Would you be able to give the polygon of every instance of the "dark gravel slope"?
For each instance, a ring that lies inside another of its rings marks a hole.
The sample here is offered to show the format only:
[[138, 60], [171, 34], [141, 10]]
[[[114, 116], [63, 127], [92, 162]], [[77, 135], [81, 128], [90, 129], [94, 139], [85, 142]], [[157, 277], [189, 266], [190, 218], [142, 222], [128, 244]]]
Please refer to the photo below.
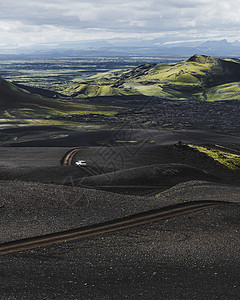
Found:
[[240, 187], [230, 186], [198, 181], [191, 183], [181, 184], [167, 191], [162, 193], [157, 197], [147, 197], [127, 196], [101, 191], [91, 190], [75, 187], [70, 187], [30, 183], [0, 181], [0, 188], [1, 200], [0, 198], [1, 242], [27, 237], [60, 231], [114, 219], [157, 208], [169, 206], [189, 201], [210, 200], [233, 202], [240, 203]]
[[239, 283], [240, 257], [239, 229], [240, 207], [236, 204], [223, 204], [213, 208], [180, 216], [150, 224], [93, 238], [36, 249], [20, 253], [0, 257], [1, 263], [1, 292], [0, 299], [77, 299], [81, 300], [94, 299], [98, 300], [147, 299], [238, 299], [240, 291]]

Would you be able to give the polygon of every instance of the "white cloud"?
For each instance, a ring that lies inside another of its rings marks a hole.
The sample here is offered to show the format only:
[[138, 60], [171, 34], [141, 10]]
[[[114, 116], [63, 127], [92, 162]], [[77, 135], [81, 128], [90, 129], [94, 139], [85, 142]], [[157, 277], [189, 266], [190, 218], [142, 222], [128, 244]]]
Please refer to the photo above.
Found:
[[202, 38], [205, 37], [229, 37], [229, 39], [239, 39], [240, 13], [239, 0], [150, 0], [89, 0], [41, 0], [37, 1], [27, 0], [18, 1], [14, 0], [0, 0], [0, 43], [18, 43], [22, 45], [27, 42], [29, 43], [68, 40], [106, 38], [121, 36], [140, 36], [144, 37], [168, 35], [176, 34], [176, 41], [180, 37]]

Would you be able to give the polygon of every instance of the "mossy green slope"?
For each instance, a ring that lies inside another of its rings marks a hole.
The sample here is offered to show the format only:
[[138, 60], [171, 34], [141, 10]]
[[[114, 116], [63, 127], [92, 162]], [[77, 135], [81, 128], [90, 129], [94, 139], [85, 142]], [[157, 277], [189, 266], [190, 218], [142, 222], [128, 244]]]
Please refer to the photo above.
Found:
[[203, 153], [217, 162], [232, 170], [239, 170], [240, 168], [240, 157], [239, 153], [232, 153], [232, 151], [229, 152], [229, 150], [219, 146], [201, 146], [189, 144], [188, 147], [195, 149], [200, 152]]
[[76, 103], [69, 101], [65, 102], [58, 100], [49, 99], [32, 95], [28, 92], [17, 87], [13, 84], [7, 81], [0, 77], [0, 105], [1, 109], [0, 114], [0, 119], [44, 119], [51, 119], [51, 117], [62, 115], [80, 115], [93, 114], [114, 115], [117, 108], [113, 107], [98, 106], [82, 103]]
[[148, 96], [155, 96], [170, 99], [176, 99], [185, 100], [189, 99], [200, 100], [217, 100], [240, 99], [239, 91], [240, 73], [240, 64], [237, 60], [221, 59], [200, 55], [195, 55], [186, 61], [177, 63], [149, 64], [142, 65], [134, 69], [127, 71], [117, 70], [100, 74], [90, 77], [88, 81], [82, 82], [77, 82], [64, 91], [68, 95], [79, 98], [85, 97], [100, 96], [125, 95], [135, 95], [142, 94]]

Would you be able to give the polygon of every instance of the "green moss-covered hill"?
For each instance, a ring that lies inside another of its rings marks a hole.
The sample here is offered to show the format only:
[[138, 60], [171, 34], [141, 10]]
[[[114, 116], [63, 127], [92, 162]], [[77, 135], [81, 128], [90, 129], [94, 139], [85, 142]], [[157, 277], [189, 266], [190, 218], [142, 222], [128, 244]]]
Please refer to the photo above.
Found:
[[39, 96], [33, 95], [29, 92], [16, 86], [13, 84], [0, 77], [0, 120], [9, 119], [51, 119], [51, 117], [62, 115], [77, 115], [94, 114], [113, 115], [116, 113], [114, 107], [110, 107], [98, 106], [88, 104], [80, 103], [76, 103], [69, 101], [65, 102], [60, 100], [55, 100], [46, 98]]
[[240, 99], [240, 61], [231, 59], [220, 59], [212, 57], [200, 55], [195, 55], [186, 61], [175, 63], [149, 64], [142, 65], [136, 68], [126, 71], [120, 70], [116, 70], [105, 73], [101, 73], [91, 77], [86, 81], [82, 81], [76, 82], [64, 91], [65, 94], [74, 97], [79, 98], [100, 96], [123, 95], [140, 95], [155, 96], [170, 99], [174, 99], [185, 100], [189, 99], [196, 100], [210, 100], [208, 101], [223, 100]]

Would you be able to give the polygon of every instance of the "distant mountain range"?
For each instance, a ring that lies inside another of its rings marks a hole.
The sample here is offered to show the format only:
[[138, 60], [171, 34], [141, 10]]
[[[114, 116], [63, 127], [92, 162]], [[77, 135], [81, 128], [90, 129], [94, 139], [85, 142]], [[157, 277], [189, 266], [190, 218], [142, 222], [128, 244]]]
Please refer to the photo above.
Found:
[[57, 57], [62, 56], [74, 57], [81, 56], [149, 56], [172, 57], [187, 57], [191, 56], [195, 53], [212, 56], [223, 57], [240, 57], [240, 41], [228, 42], [226, 39], [218, 41], [172, 41], [167, 41], [161, 38], [148, 40], [133, 38], [135, 39], [123, 38], [113, 38], [115, 39], [101, 40], [94, 40], [71, 42], [40, 44], [30, 47], [11, 49], [0, 49], [0, 54], [5, 55], [15, 54], [19, 55], [26, 54], [24, 55], [43, 56], [53, 56]]

